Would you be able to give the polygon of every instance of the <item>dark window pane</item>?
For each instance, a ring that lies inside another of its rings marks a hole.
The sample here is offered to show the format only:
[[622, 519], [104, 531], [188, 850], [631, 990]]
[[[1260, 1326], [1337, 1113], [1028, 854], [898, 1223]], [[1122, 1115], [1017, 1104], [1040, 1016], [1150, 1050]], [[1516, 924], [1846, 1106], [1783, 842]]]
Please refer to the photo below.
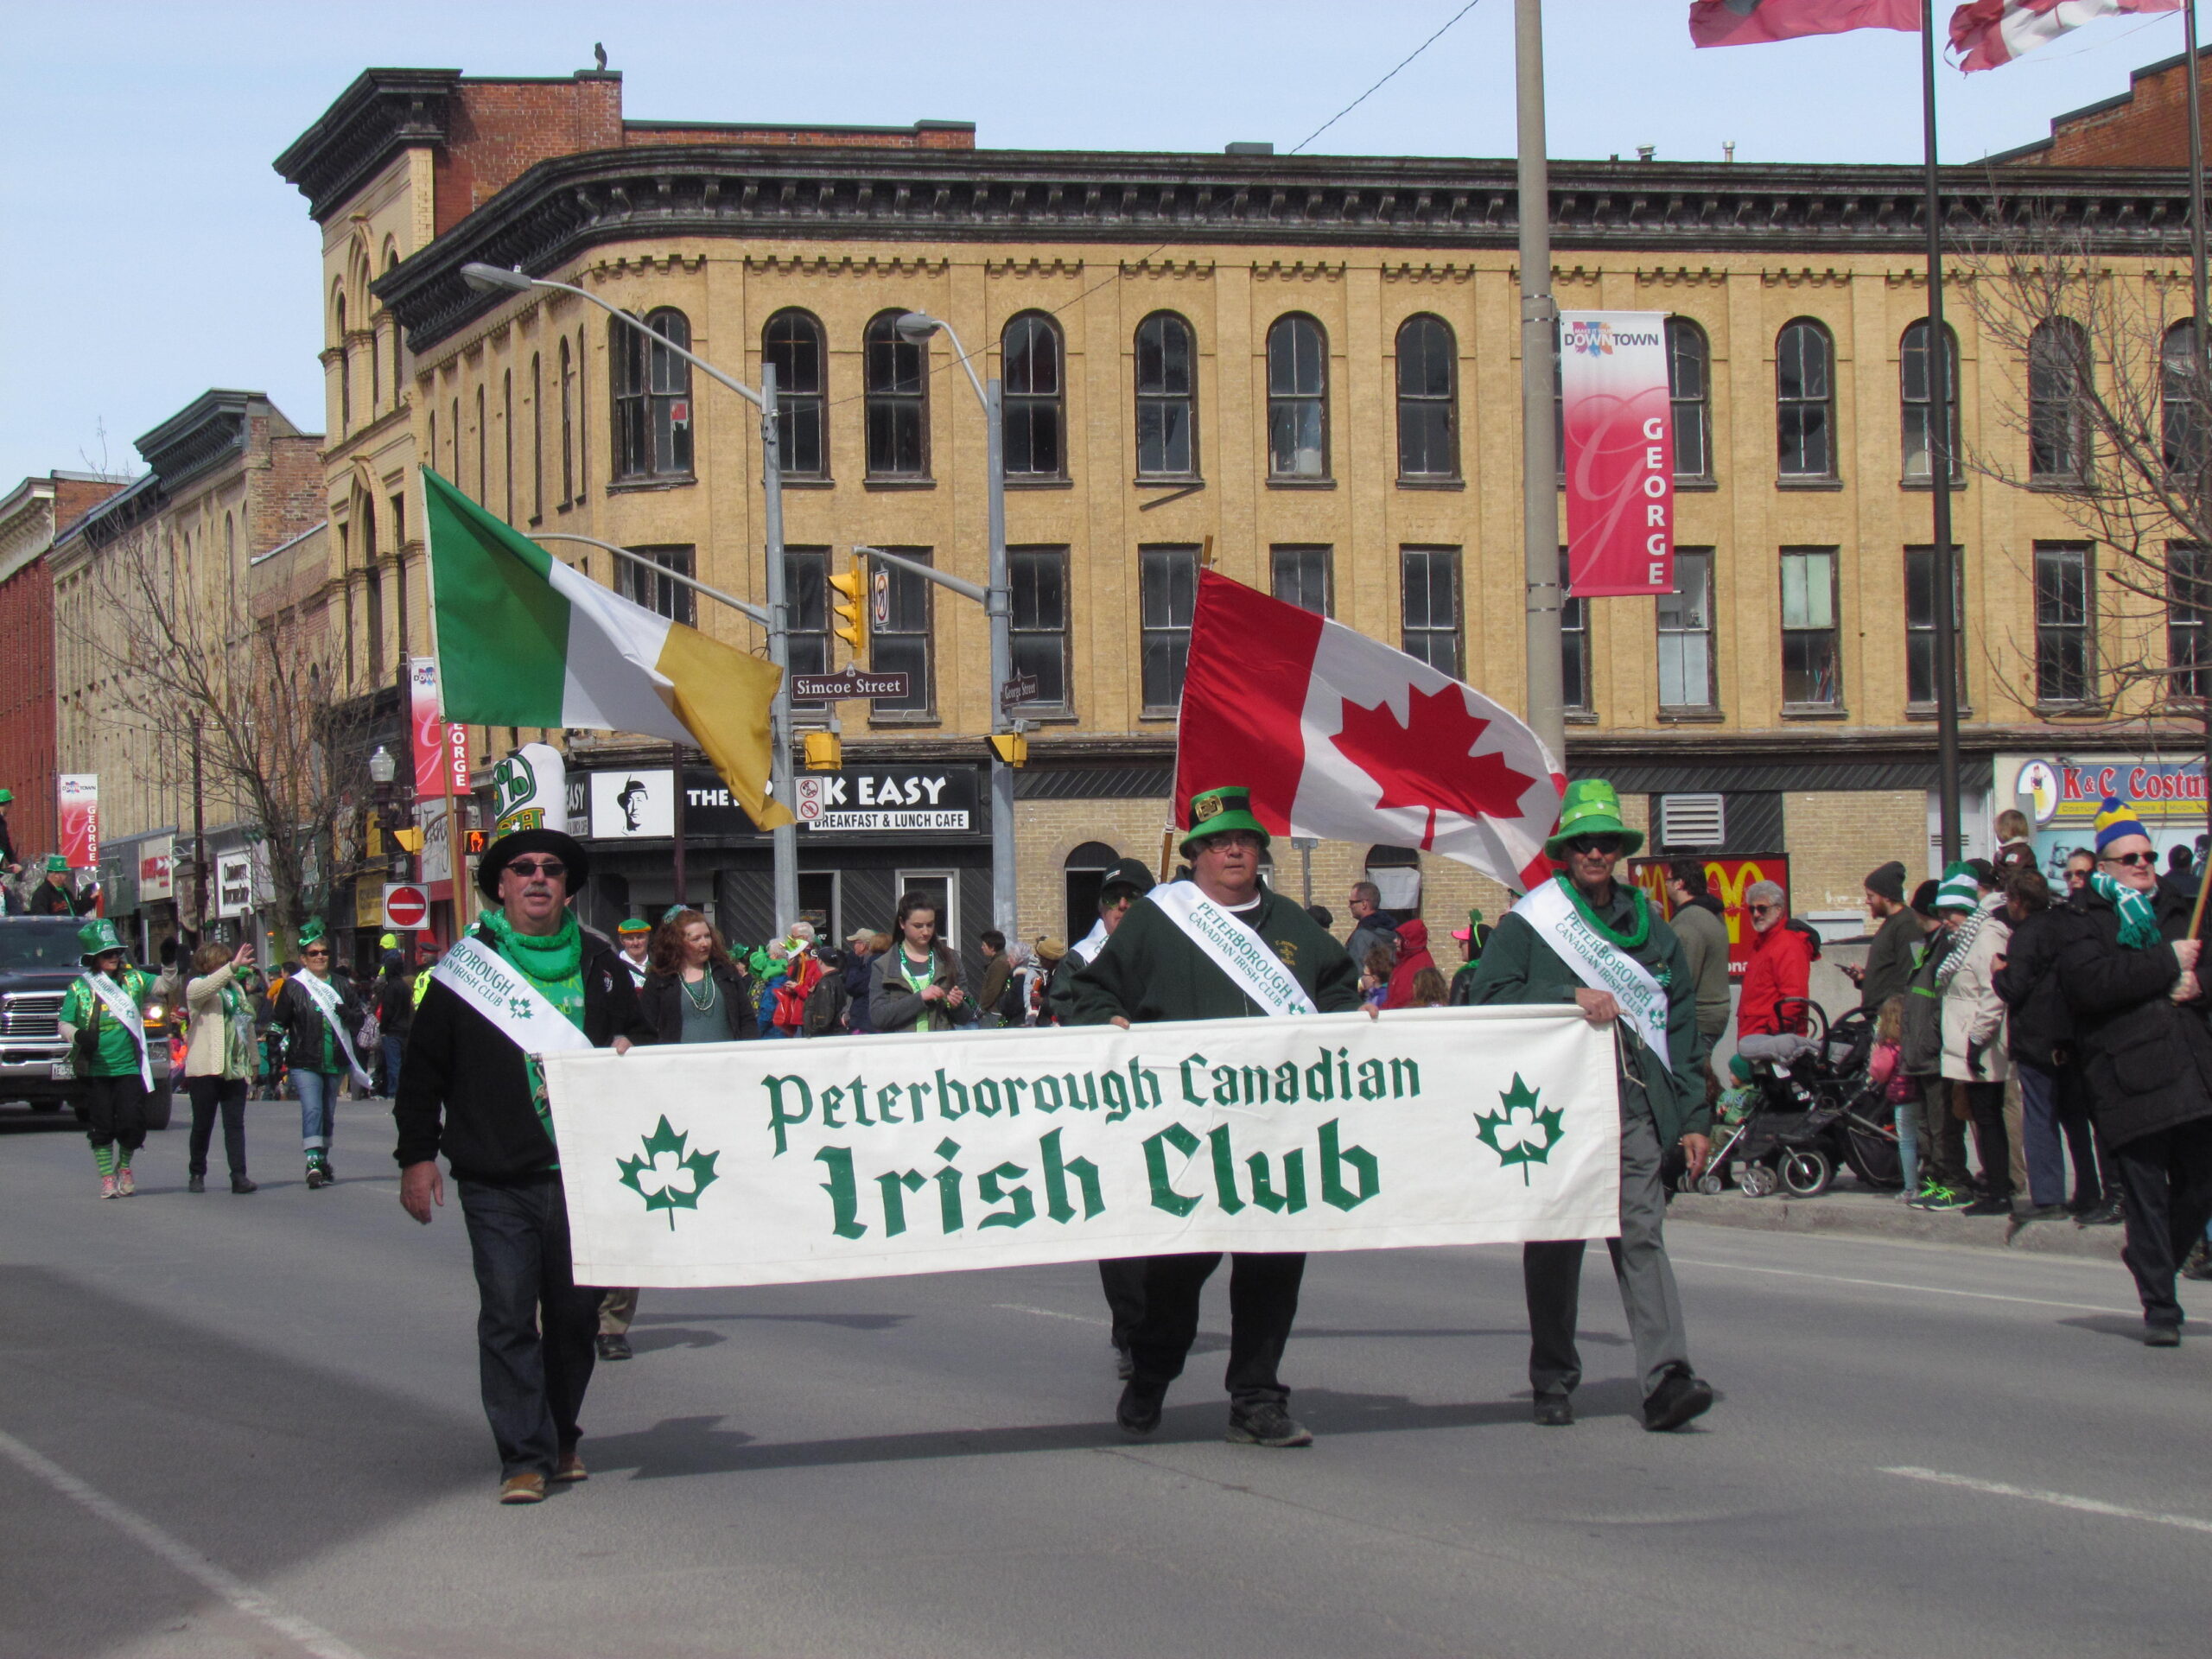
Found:
[[1707, 401], [1707, 347], [1704, 334], [1694, 324], [1672, 318], [1666, 324], [1674, 442], [1674, 468], [1676, 477], [1702, 479], [1710, 475], [1709, 410]]
[[1586, 712], [1592, 707], [1588, 648], [1588, 601], [1572, 596], [1567, 559], [1563, 551], [1560, 559], [1560, 580], [1563, 599], [1561, 610], [1562, 700], [1566, 709]]
[[926, 345], [907, 341], [899, 337], [894, 325], [899, 313], [886, 312], [871, 321], [866, 332], [863, 355], [866, 404], [867, 472], [875, 477], [920, 477], [925, 475]]
[[1711, 603], [1712, 556], [1709, 551], [1678, 548], [1675, 558], [1675, 583], [1672, 593], [1659, 596], [1656, 605], [1660, 705], [1668, 708], [1709, 708], [1714, 702], [1713, 668]]
[[1008, 476], [1060, 477], [1065, 470], [1059, 334], [1049, 319], [1025, 315], [1008, 322], [1002, 336], [1002, 404], [1005, 469]]
[[1196, 550], [1187, 548], [1141, 549], [1141, 669], [1143, 704], [1147, 710], [1169, 710], [1179, 704], [1187, 657], [1190, 626], [1194, 609], [1197, 574]]
[[777, 369], [779, 440], [783, 469], [786, 474], [816, 477], [826, 472], [824, 391], [826, 353], [820, 322], [804, 312], [785, 311], [772, 319], [764, 335], [763, 359]]
[[[660, 615], [689, 626], [695, 624], [696, 593], [691, 588], [656, 575], [628, 559], [616, 560], [615, 592]], [[674, 546], [641, 546], [630, 550], [651, 559], [663, 568], [686, 576], [694, 575], [694, 549], [688, 545]]]
[[1829, 340], [1825, 330], [1809, 321], [1797, 321], [1785, 327], [1777, 341], [1777, 423], [1780, 472], [1786, 476], [1827, 477], [1833, 475]]
[[1270, 473], [1278, 478], [1319, 478], [1326, 476], [1325, 425], [1325, 341], [1319, 324], [1306, 317], [1294, 315], [1279, 319], [1268, 331]]
[[1408, 548], [1402, 550], [1402, 649], [1455, 678], [1461, 677], [1457, 550], [1445, 548]]
[[1029, 701], [1039, 706], [1065, 707], [1068, 702], [1067, 664], [1066, 552], [1065, 549], [1009, 549], [1008, 562], [1011, 597], [1009, 621], [1013, 673], [1033, 676], [1038, 690]]
[[[906, 698], [874, 698], [872, 707], [876, 713], [926, 713], [933, 708], [931, 619], [932, 583], [918, 575], [893, 565], [874, 567], [887, 576], [887, 620], [874, 624], [870, 632], [871, 667], [879, 671], [904, 671], [912, 677]], [[916, 563], [931, 563], [931, 549], [893, 546], [887, 550]]]
[[1140, 324], [1135, 338], [1136, 423], [1139, 476], [1190, 476], [1195, 472], [1194, 354], [1189, 327], [1180, 317], [1157, 313]]
[[1331, 613], [1331, 550], [1325, 547], [1277, 547], [1272, 550], [1273, 594], [1277, 598], [1324, 616]]
[[2205, 389], [2199, 381], [2194, 323], [2185, 321], [2169, 328], [2164, 338], [2162, 379], [2162, 429], [2164, 462], [2169, 472], [2193, 475], [2202, 473], [2206, 464], [2208, 426], [2205, 410]]

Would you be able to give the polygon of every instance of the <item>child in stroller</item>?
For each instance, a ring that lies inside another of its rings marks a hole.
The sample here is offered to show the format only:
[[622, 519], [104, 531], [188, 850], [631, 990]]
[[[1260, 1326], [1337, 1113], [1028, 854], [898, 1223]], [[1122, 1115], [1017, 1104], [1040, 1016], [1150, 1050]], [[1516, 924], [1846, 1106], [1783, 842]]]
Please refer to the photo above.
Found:
[[[1800, 1005], [1815, 1049], [1793, 1061], [1732, 1058], [1730, 1066], [1738, 1085], [1724, 1092], [1716, 1110], [1715, 1141], [1709, 1167], [1694, 1189], [1710, 1194], [1723, 1191], [1732, 1177], [1747, 1196], [1764, 1197], [1785, 1189], [1793, 1196], [1809, 1198], [1827, 1192], [1839, 1166], [1848, 1166], [1867, 1186], [1895, 1190], [1903, 1179], [1897, 1133], [1883, 1097], [1883, 1085], [1868, 1074], [1876, 1035], [1871, 1020], [1858, 1011], [1830, 1027], [1819, 1005], [1807, 1001]], [[1686, 1175], [1679, 1186], [1691, 1191]]]

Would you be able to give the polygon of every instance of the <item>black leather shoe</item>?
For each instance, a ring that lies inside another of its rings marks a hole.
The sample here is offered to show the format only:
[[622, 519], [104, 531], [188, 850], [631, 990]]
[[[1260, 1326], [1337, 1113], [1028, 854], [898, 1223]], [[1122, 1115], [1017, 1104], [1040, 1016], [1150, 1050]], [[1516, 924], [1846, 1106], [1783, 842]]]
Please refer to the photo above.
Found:
[[2143, 1341], [2147, 1347], [2169, 1348], [2180, 1346], [2182, 1338], [2180, 1327], [2176, 1324], [2146, 1324]]
[[1714, 1402], [1711, 1386], [1685, 1369], [1669, 1373], [1644, 1401], [1644, 1426], [1648, 1431], [1657, 1433], [1676, 1429], [1708, 1410]]
[[1124, 1432], [1133, 1436], [1147, 1436], [1156, 1430], [1161, 1421], [1165, 1389], [1145, 1387], [1133, 1377], [1126, 1384], [1116, 1407], [1116, 1421]]
[[1533, 1398], [1533, 1421], [1536, 1426], [1549, 1427], [1571, 1426], [1575, 1421], [1570, 1395], [1565, 1393], [1537, 1392]]
[[597, 1356], [601, 1361], [613, 1362], [627, 1360], [632, 1357], [633, 1351], [626, 1336], [620, 1334], [601, 1334], [595, 1339]]
[[245, 1195], [257, 1191], [257, 1184], [251, 1179], [245, 1173], [241, 1173], [231, 1177], [231, 1191], [235, 1195]]
[[188, 1192], [195, 1194], [204, 1193], [206, 1190], [205, 1174], [193, 1173], [188, 1176]]

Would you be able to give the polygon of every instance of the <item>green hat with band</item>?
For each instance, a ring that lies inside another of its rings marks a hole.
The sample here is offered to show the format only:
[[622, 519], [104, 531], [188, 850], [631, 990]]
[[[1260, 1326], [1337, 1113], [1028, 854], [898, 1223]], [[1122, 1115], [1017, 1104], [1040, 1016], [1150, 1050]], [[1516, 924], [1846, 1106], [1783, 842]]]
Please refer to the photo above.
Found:
[[56, 853], [47, 855], [44, 868], [48, 873], [67, 873], [70, 867], [65, 855]]
[[297, 945], [302, 950], [311, 945], [323, 941], [327, 931], [326, 923], [321, 918], [310, 918], [301, 926], [297, 937]]
[[1191, 798], [1186, 815], [1188, 824], [1179, 848], [1186, 856], [1195, 842], [1215, 835], [1240, 830], [1256, 834], [1264, 847], [1270, 840], [1269, 832], [1252, 812], [1249, 789], [1243, 786], [1226, 785], [1195, 793]]
[[652, 925], [641, 918], [632, 917], [625, 918], [618, 925], [617, 933], [623, 936], [635, 936], [647, 934], [652, 931]]
[[1620, 839], [1624, 854], [1633, 854], [1643, 845], [1645, 836], [1623, 823], [1618, 797], [1612, 785], [1600, 779], [1574, 780], [1567, 785], [1556, 829], [1543, 846], [1547, 855], [1556, 860], [1563, 857], [1565, 842], [1586, 836], [1609, 836]]
[[82, 958], [87, 960], [109, 952], [121, 952], [125, 949], [111, 920], [101, 918], [89, 920], [79, 931]]

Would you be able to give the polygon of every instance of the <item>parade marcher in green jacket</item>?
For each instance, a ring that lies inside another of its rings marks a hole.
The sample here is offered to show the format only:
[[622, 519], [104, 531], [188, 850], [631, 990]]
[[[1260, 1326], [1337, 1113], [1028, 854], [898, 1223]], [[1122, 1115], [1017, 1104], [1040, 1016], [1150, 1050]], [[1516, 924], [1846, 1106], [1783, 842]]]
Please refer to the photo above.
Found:
[[[1547, 855], [1567, 866], [1555, 880], [1601, 950], [1618, 951], [1639, 965], [1665, 992], [1666, 1055], [1651, 1053], [1611, 991], [1592, 988], [1529, 918], [1528, 899], [1501, 920], [1480, 963], [1471, 999], [1477, 1004], [1573, 1003], [1613, 1035], [1621, 1122], [1620, 1236], [1608, 1243], [1636, 1351], [1648, 1430], [1673, 1430], [1710, 1408], [1713, 1390], [1690, 1368], [1679, 1294], [1661, 1233], [1666, 1202], [1660, 1173], [1667, 1147], [1681, 1143], [1695, 1174], [1709, 1155], [1710, 1115], [1702, 1072], [1708, 1046], [1697, 1025], [1696, 987], [1679, 940], [1637, 888], [1612, 880], [1618, 858], [1638, 849], [1643, 837], [1621, 823], [1616, 791], [1601, 779], [1570, 784]], [[1584, 1240], [1525, 1243], [1524, 1282], [1531, 1326], [1530, 1376], [1536, 1423], [1561, 1427], [1573, 1421], [1570, 1395], [1582, 1374], [1574, 1341]]]
[[[1344, 1012], [1360, 1006], [1357, 969], [1344, 948], [1294, 902], [1265, 890], [1258, 877], [1268, 833], [1250, 811], [1249, 790], [1221, 787], [1193, 796], [1182, 852], [1192, 863], [1192, 895], [1249, 928], [1295, 980], [1317, 1012]], [[1095, 957], [1074, 977], [1070, 1001], [1072, 1024], [1238, 1018], [1289, 1010], [1264, 1008], [1162, 906], [1163, 898], [1185, 887], [1180, 883], [1133, 904]], [[1312, 1434], [1289, 1416], [1278, 1368], [1295, 1315], [1306, 1257], [1300, 1253], [1238, 1251], [1232, 1255], [1231, 1335], [1225, 1383], [1231, 1398], [1228, 1440], [1276, 1447], [1307, 1445]], [[1166, 1388], [1181, 1371], [1196, 1336], [1201, 1287], [1220, 1261], [1218, 1252], [1154, 1255], [1145, 1260], [1142, 1313], [1128, 1337], [1133, 1368], [1116, 1413], [1124, 1431], [1141, 1436], [1158, 1427]]]
[[32, 891], [24, 908], [32, 915], [84, 915], [92, 911], [98, 901], [98, 887], [92, 887], [79, 894], [73, 894], [67, 887], [70, 867], [64, 855], [52, 854], [46, 858], [44, 878]]
[[85, 1090], [88, 1138], [100, 1177], [101, 1198], [129, 1197], [136, 1191], [130, 1161], [147, 1135], [146, 1110], [151, 1087], [150, 1060], [143, 1014], [154, 993], [154, 976], [127, 964], [126, 953], [111, 921], [97, 918], [79, 930], [86, 972], [70, 986], [59, 1011], [60, 1033], [71, 1046], [76, 1073]]

